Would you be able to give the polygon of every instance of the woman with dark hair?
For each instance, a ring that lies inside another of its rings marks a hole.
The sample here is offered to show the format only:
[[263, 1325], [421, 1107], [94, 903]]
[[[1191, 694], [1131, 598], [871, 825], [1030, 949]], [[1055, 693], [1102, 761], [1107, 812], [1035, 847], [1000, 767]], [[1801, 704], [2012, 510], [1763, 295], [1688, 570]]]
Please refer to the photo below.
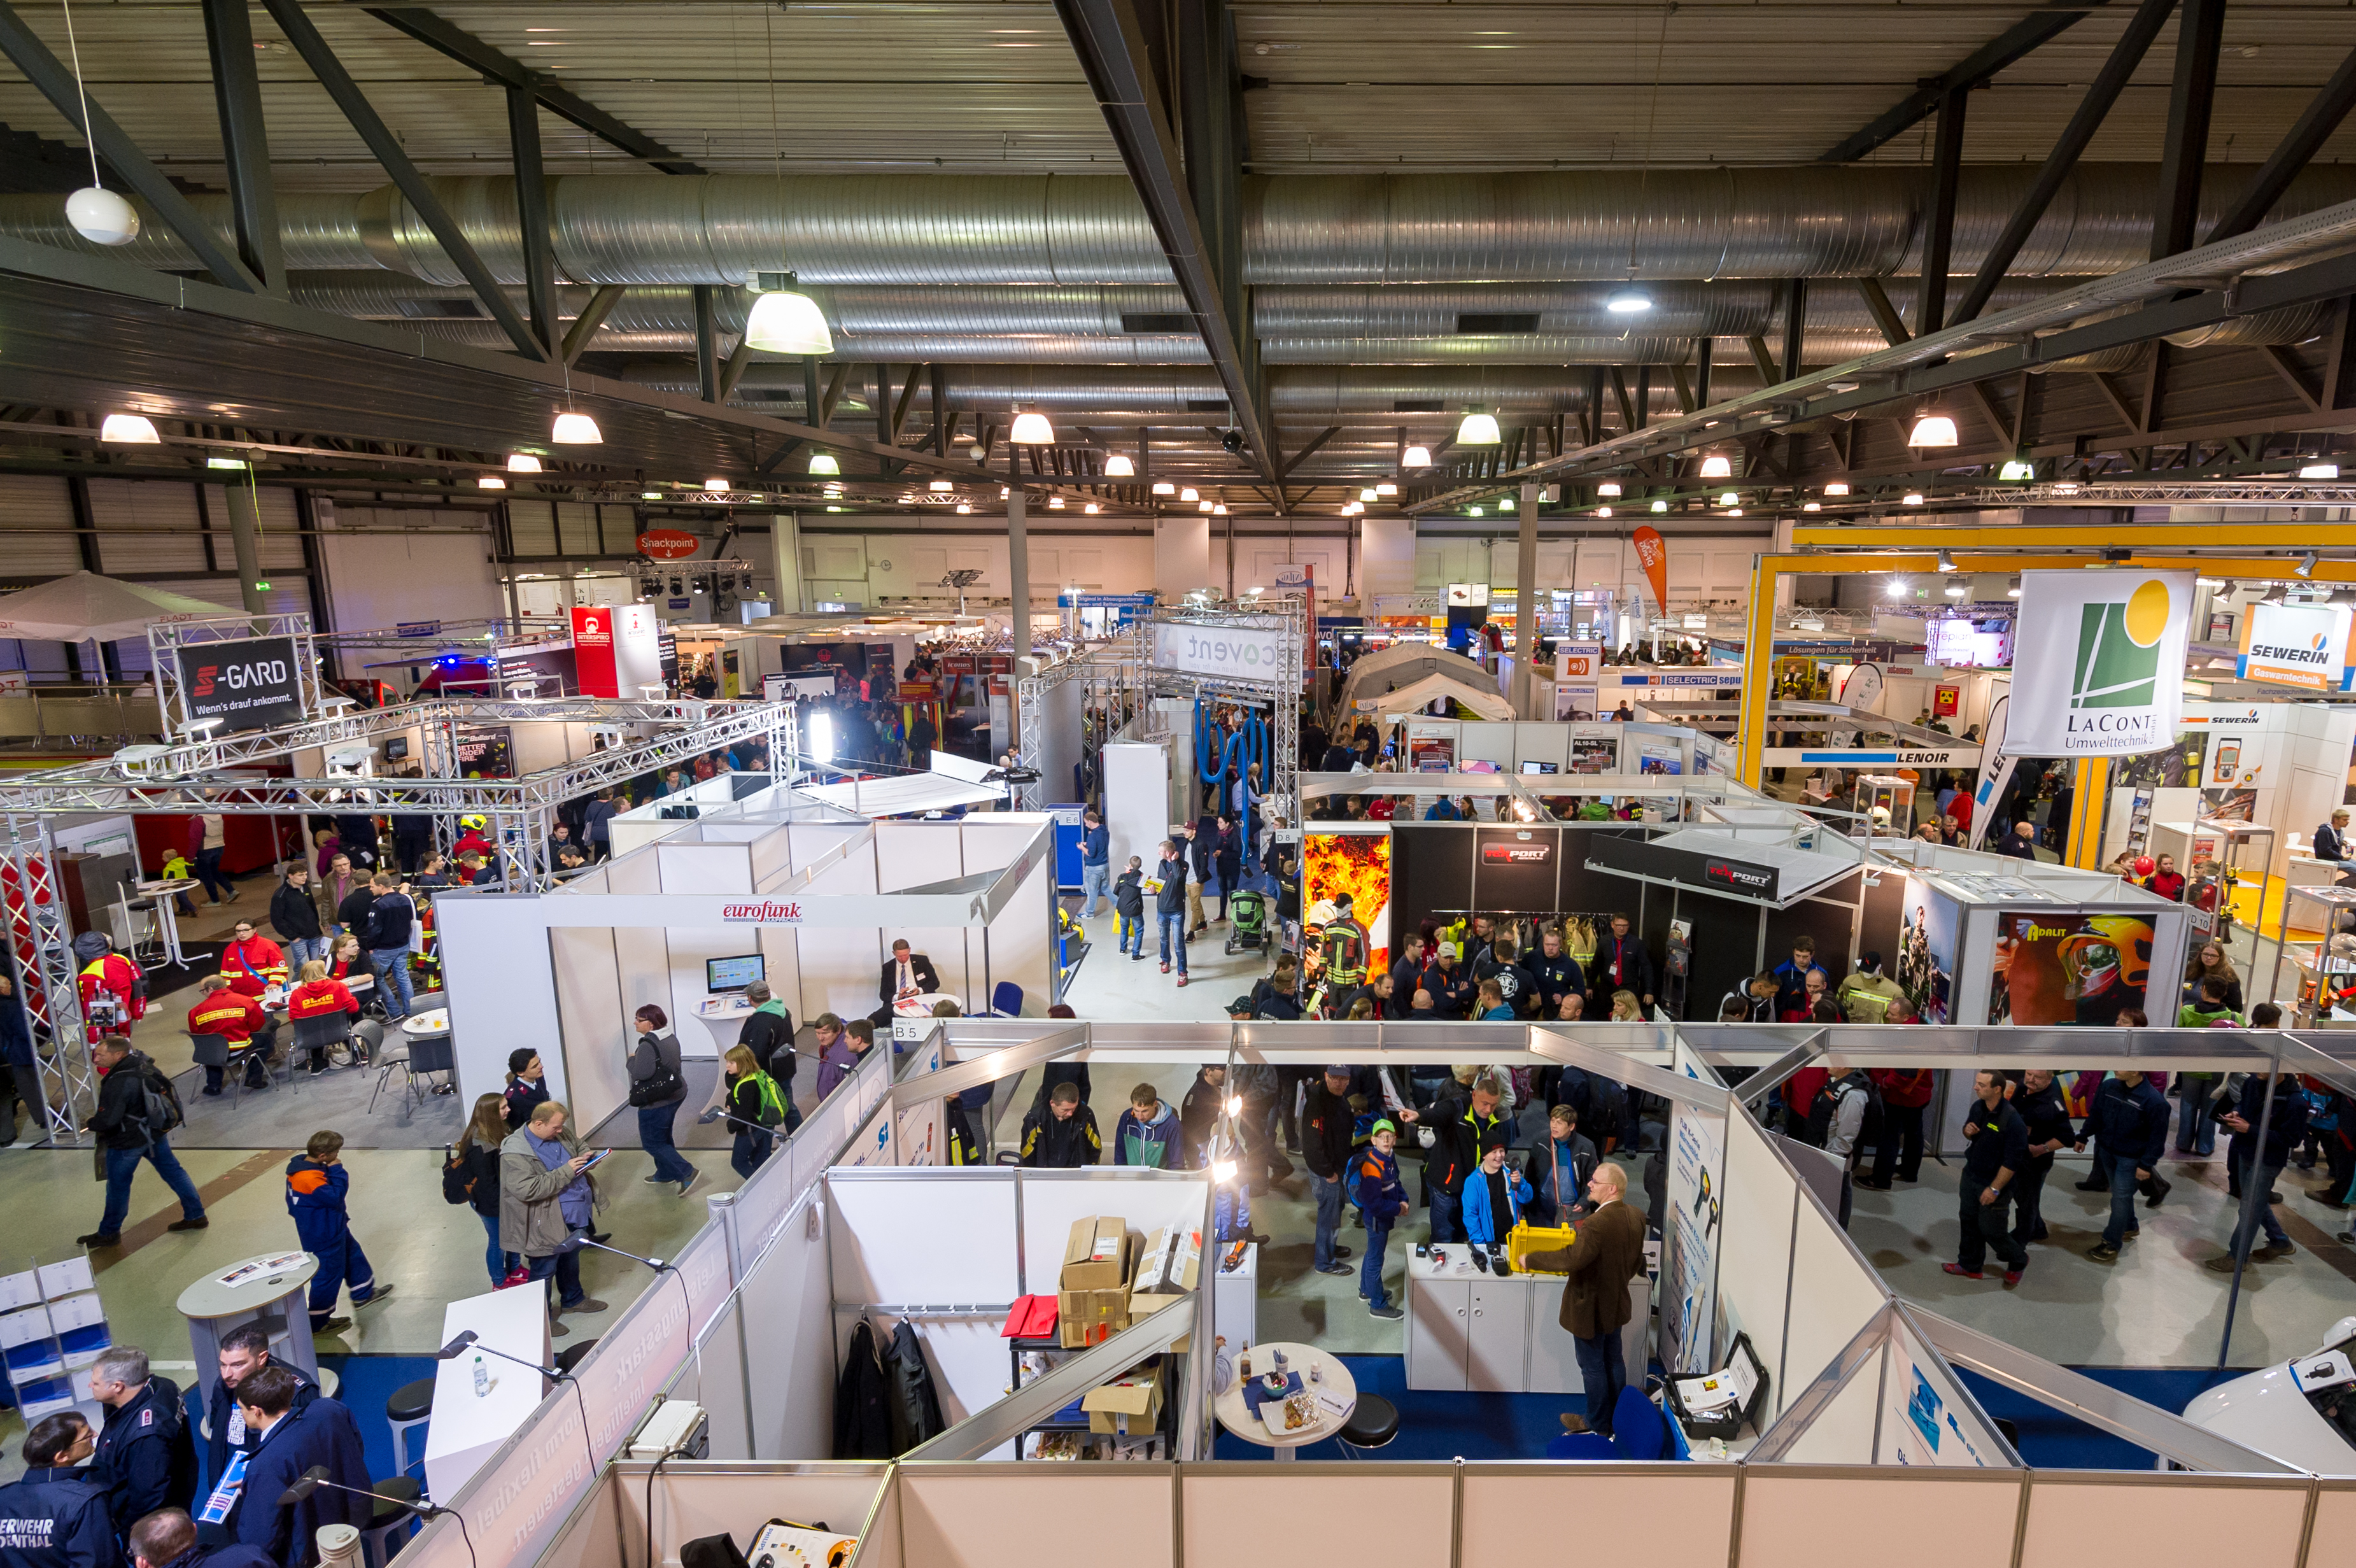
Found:
[[658, 1005], [649, 1003], [637, 1010], [633, 1020], [639, 1033], [628, 1058], [629, 1100], [637, 1111], [640, 1145], [654, 1160], [655, 1171], [642, 1179], [650, 1185], [678, 1183], [680, 1197], [686, 1197], [702, 1178], [701, 1173], [677, 1151], [674, 1140], [674, 1121], [687, 1092], [680, 1069], [680, 1047], [669, 1028], [667, 1014]]
[[510, 1132], [524, 1122], [509, 1122], [509, 1103], [501, 1095], [487, 1092], [477, 1097], [468, 1123], [453, 1150], [444, 1175], [445, 1197], [455, 1190], [464, 1192], [466, 1202], [484, 1223], [487, 1237], [486, 1266], [495, 1290], [508, 1283], [511, 1275], [519, 1276], [522, 1267], [520, 1256], [505, 1251], [500, 1245], [500, 1146]]
[[511, 1050], [508, 1061], [507, 1085], [504, 1093], [505, 1118], [508, 1131], [517, 1131], [526, 1125], [535, 1106], [552, 1098], [546, 1086], [545, 1070], [539, 1053], [533, 1048], [526, 1047]]

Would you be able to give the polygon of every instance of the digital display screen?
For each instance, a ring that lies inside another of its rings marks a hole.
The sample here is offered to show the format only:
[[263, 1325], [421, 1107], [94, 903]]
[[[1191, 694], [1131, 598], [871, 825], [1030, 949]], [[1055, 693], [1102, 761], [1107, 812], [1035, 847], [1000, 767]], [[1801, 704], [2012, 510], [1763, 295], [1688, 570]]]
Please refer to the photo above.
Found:
[[765, 980], [765, 960], [763, 955], [755, 954], [706, 960], [707, 991], [713, 993], [740, 993], [754, 983]]
[[1933, 666], [2001, 669], [2010, 668], [2012, 657], [2013, 622], [2008, 617], [1977, 620], [1958, 617], [1934, 618], [1925, 625], [1925, 659]]

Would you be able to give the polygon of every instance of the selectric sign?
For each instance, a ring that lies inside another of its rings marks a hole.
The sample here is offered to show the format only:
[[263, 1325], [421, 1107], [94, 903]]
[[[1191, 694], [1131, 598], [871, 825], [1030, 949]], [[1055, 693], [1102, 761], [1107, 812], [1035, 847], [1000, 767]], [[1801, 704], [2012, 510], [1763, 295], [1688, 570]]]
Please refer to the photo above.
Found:
[[177, 650], [181, 694], [189, 720], [220, 719], [222, 734], [252, 731], [299, 721], [305, 714], [295, 640], [289, 638], [262, 638], [181, 647]]

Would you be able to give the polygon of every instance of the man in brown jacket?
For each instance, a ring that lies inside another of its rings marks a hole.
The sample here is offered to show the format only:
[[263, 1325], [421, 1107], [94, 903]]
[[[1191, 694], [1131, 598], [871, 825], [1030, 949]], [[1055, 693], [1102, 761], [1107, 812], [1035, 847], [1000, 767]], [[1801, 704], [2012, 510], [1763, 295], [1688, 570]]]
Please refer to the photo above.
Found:
[[500, 1145], [500, 1245], [525, 1259], [530, 1282], [555, 1280], [558, 1296], [551, 1311], [552, 1337], [564, 1337], [570, 1331], [557, 1317], [563, 1313], [594, 1314], [607, 1310], [607, 1303], [588, 1297], [581, 1277], [579, 1251], [571, 1242], [574, 1231], [587, 1232], [605, 1201], [587, 1168], [592, 1159], [577, 1137], [567, 1131], [568, 1109], [562, 1102], [549, 1100], [534, 1106], [526, 1125], [509, 1135]]
[[1568, 1273], [1558, 1320], [1573, 1337], [1584, 1390], [1587, 1427], [1603, 1436], [1612, 1436], [1613, 1407], [1627, 1381], [1620, 1334], [1631, 1316], [1628, 1284], [1644, 1267], [1644, 1220], [1623, 1201], [1627, 1177], [1622, 1166], [1606, 1162], [1598, 1165], [1586, 1186], [1593, 1212], [1577, 1226], [1573, 1244], [1568, 1249], [1530, 1254], [1527, 1265], [1533, 1272], [1559, 1272]]

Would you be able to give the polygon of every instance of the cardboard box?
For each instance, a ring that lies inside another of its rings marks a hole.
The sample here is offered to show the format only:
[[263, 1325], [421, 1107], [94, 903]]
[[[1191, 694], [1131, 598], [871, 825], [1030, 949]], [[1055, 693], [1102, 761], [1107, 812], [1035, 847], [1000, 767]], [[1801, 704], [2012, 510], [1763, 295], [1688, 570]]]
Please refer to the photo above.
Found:
[[1130, 1322], [1127, 1286], [1118, 1285], [1109, 1288], [1058, 1292], [1058, 1330], [1060, 1345], [1066, 1348], [1079, 1348], [1096, 1345], [1128, 1327]]
[[[1199, 1232], [1191, 1228], [1183, 1230], [1166, 1229], [1151, 1233], [1140, 1251], [1127, 1308], [1132, 1323], [1173, 1303], [1188, 1299], [1198, 1283], [1200, 1259]], [[1189, 1348], [1191, 1335], [1175, 1341], [1171, 1348], [1183, 1352]]]
[[1099, 1215], [1073, 1222], [1058, 1281], [1060, 1292], [1076, 1292], [1125, 1286], [1129, 1279], [1128, 1230], [1125, 1219]]
[[1156, 1427], [1162, 1404], [1162, 1374], [1158, 1357], [1149, 1369], [1141, 1369], [1115, 1382], [1088, 1391], [1082, 1398], [1082, 1408], [1087, 1412], [1092, 1434], [1136, 1435], [1152, 1432]]

